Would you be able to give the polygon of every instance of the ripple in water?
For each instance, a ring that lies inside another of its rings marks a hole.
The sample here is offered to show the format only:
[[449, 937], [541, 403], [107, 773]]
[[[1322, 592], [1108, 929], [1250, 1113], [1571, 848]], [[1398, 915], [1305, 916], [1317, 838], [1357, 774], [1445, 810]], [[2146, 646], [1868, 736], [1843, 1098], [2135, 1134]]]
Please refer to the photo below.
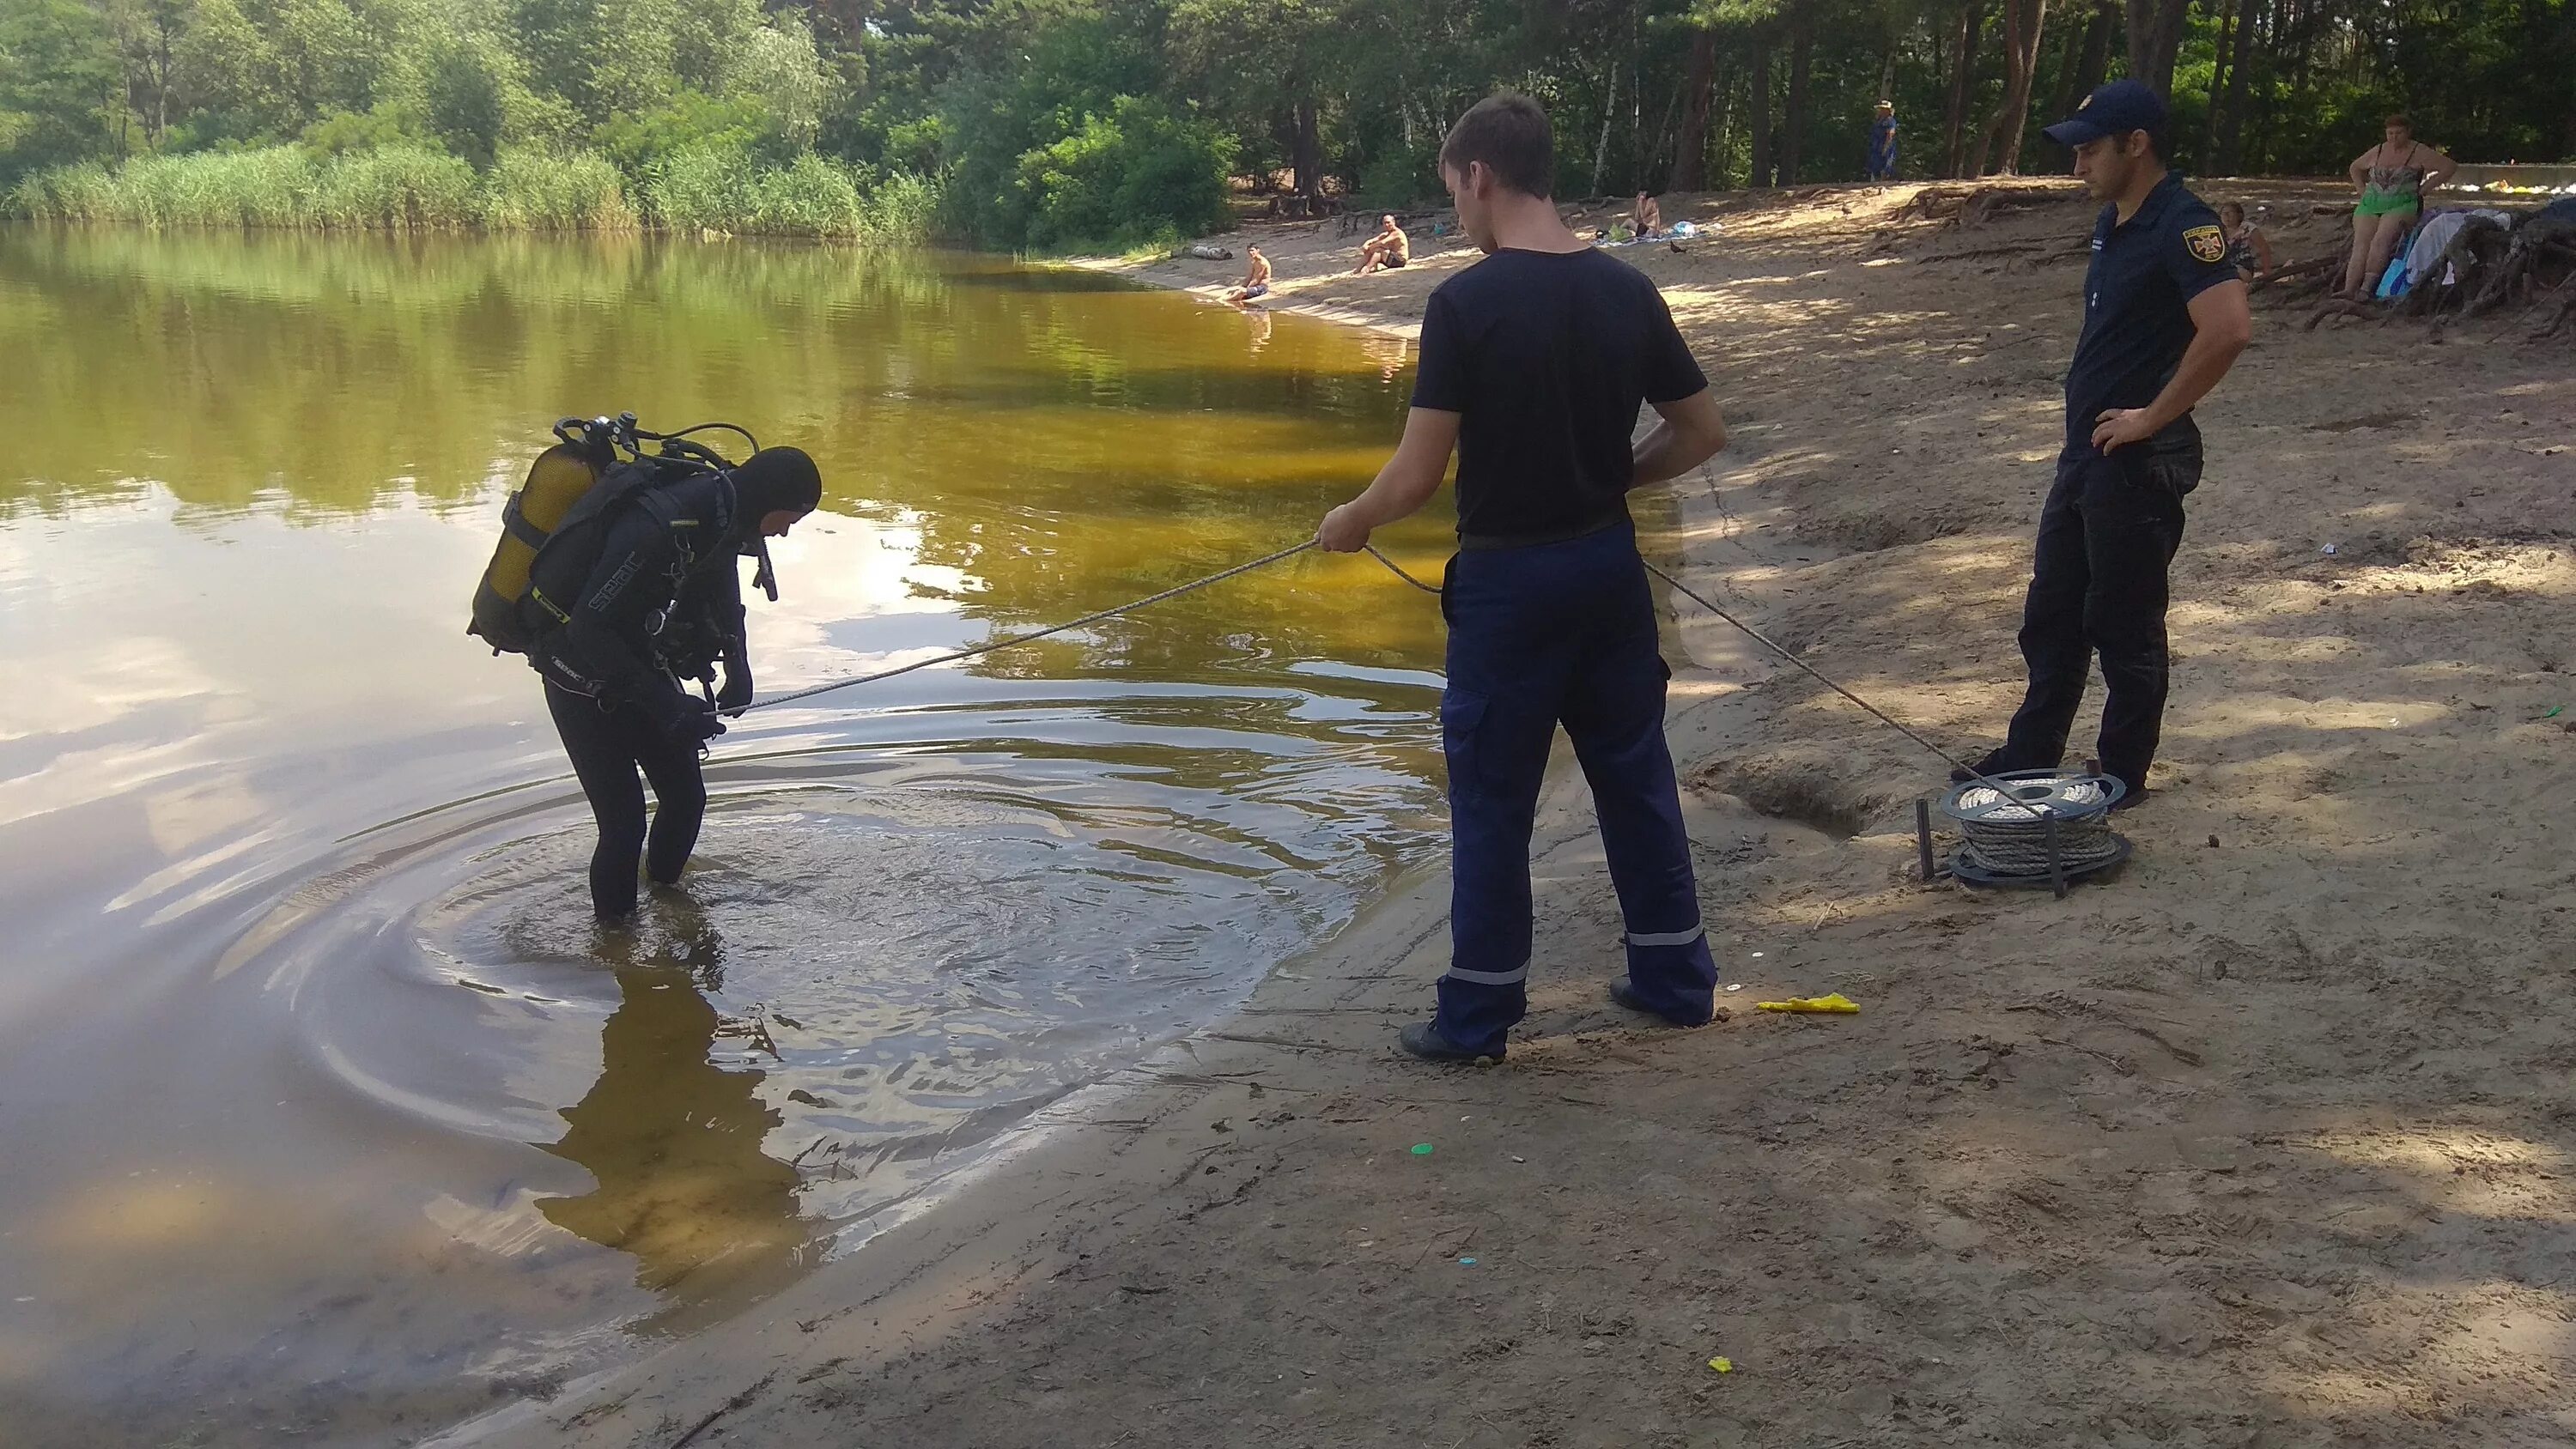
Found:
[[707, 830], [682, 886], [650, 892], [634, 924], [603, 928], [589, 918], [583, 871], [593, 834], [573, 798], [519, 804], [507, 795], [420, 819], [296, 891], [232, 953], [290, 1005], [292, 1053], [353, 1111], [389, 1115], [411, 1133], [551, 1159], [447, 1206], [447, 1230], [554, 1284], [550, 1308], [474, 1315], [475, 1340], [410, 1345], [422, 1374], [500, 1379], [584, 1369], [628, 1351], [624, 1331], [682, 1332], [730, 1312], [886, 1226], [984, 1159], [1015, 1125], [1235, 1005], [1269, 965], [1319, 938], [1428, 843], [1433, 799], [1401, 748], [1245, 733], [1192, 748], [1128, 747], [1115, 765], [1049, 745], [791, 750], [714, 770]]

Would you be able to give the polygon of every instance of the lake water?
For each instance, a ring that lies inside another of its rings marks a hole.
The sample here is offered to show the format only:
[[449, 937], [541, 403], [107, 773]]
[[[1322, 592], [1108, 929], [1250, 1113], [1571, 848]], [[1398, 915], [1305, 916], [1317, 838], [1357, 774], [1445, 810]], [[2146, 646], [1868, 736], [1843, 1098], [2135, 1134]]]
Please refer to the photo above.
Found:
[[[1361, 559], [1306, 556], [1128, 619], [743, 720], [714, 749], [709, 822], [692, 873], [627, 932], [593, 926], [581, 872], [592, 834], [530, 672], [461, 632], [499, 510], [558, 414], [636, 411], [649, 427], [723, 419], [817, 455], [826, 509], [776, 549], [784, 601], [752, 601], [751, 646], [765, 694], [1073, 618], [1291, 544], [1371, 474], [1400, 429], [1411, 371], [1403, 342], [995, 261], [749, 245], [0, 231], [0, 1192], [0, 1419], [13, 1443], [396, 1443], [734, 1312], [959, 1181], [1016, 1123], [1230, 1009], [1279, 958], [1323, 937], [1435, 844], [1437, 606]], [[1437, 569], [1445, 519], [1380, 536], [1416, 572]]]

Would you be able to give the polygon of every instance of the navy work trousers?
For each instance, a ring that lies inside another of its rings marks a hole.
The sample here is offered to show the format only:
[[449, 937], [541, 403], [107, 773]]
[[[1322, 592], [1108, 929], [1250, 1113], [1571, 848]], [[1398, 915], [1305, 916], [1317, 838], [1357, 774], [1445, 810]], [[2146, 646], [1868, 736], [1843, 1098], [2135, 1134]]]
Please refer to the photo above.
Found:
[[1655, 609], [1632, 529], [1624, 524], [1564, 542], [1462, 553], [1451, 563], [1442, 599], [1449, 626], [1446, 687], [1441, 708], [1453, 833], [1452, 965], [1438, 983], [1437, 1028], [1451, 1043], [1467, 1050], [1499, 1054], [1509, 1029], [1525, 1015], [1533, 930], [1530, 850], [1536, 804], [1555, 728], [1564, 724], [1593, 793], [1609, 867], [1626, 922], [1628, 977], [1647, 1004], [1675, 1020], [1704, 1021], [1712, 1015], [1715, 968], [1706, 942], [1663, 718], [1668, 672], [1658, 649]]
[[2026, 698], [2012, 720], [2004, 752], [2008, 769], [2050, 769], [2060, 764], [2095, 653], [2099, 655], [2107, 695], [2097, 749], [2103, 770], [2139, 790], [2158, 748], [2168, 685], [2167, 633], [2168, 571], [2184, 528], [2183, 497], [2197, 484], [2202, 466], [2198, 434], [2192, 431], [2103, 455], [2084, 443], [2069, 445], [2042, 511], [2019, 642], [2029, 671]]

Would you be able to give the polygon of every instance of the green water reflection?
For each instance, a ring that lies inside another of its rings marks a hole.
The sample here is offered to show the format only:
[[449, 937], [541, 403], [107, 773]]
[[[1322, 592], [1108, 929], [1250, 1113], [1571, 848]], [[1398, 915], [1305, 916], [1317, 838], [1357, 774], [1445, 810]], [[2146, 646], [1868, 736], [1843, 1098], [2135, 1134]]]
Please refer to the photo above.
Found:
[[[465, 508], [514, 475], [557, 413], [626, 410], [665, 424], [721, 415], [819, 457], [835, 509], [919, 527], [921, 560], [973, 574], [975, 609], [1016, 624], [1104, 605], [1138, 580], [1167, 581], [1295, 541], [1320, 508], [1373, 472], [1402, 414], [1410, 361], [1403, 341], [1189, 302], [1073, 272], [1039, 272], [965, 258], [625, 238], [588, 241], [17, 230], [0, 231], [0, 342], [16, 374], [0, 398], [0, 510], [63, 514], [155, 481], [193, 513], [275, 506], [300, 522], [364, 512], [406, 495]], [[1246, 585], [1286, 652], [1362, 647], [1416, 653], [1423, 634], [1317, 608], [1297, 588]], [[1441, 539], [1436, 519], [1392, 539], [1428, 559]]]

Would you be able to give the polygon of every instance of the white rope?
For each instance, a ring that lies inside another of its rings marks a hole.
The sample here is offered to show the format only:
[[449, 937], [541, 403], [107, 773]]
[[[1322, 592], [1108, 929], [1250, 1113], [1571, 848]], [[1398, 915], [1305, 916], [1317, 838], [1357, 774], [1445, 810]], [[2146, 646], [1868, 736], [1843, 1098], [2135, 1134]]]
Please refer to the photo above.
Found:
[[1981, 784], [1960, 789], [1947, 812], [1961, 835], [1960, 858], [1968, 865], [1990, 875], [2034, 878], [2083, 871], [2117, 858], [2122, 846], [2107, 824], [2112, 791], [2106, 782], [2095, 778], [2063, 777], [2051, 783], [2046, 809], [2054, 817], [2055, 857], [2052, 861], [2050, 819], [1986, 814], [2015, 798]]

